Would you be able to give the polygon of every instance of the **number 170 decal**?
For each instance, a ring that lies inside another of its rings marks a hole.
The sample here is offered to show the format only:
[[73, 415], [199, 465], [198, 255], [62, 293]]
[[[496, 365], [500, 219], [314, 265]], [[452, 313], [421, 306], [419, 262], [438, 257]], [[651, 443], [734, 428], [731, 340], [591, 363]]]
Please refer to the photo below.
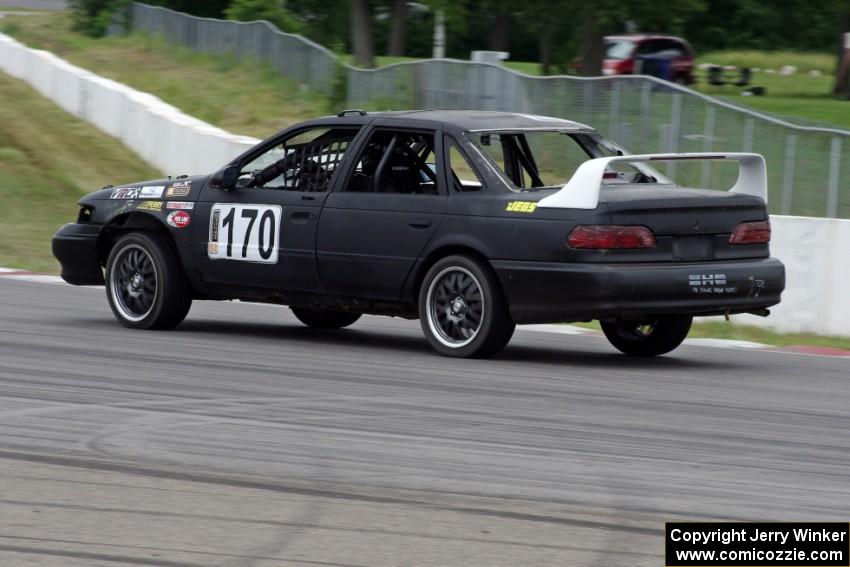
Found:
[[237, 205], [217, 203], [211, 208], [208, 250], [208, 258], [213, 259], [225, 259], [263, 263], [278, 263], [279, 231], [282, 207], [278, 205]]

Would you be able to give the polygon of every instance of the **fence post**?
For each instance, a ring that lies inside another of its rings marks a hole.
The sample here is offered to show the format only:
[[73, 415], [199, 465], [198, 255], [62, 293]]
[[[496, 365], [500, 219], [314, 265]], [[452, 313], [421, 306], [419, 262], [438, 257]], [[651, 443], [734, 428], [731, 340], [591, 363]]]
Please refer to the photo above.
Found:
[[[678, 153], [679, 137], [680, 137], [682, 96], [679, 92], [673, 94], [671, 113], [671, 119], [670, 138], [667, 151], [674, 153]], [[668, 162], [667, 170], [668, 176], [674, 180], [676, 172], [676, 161]]]
[[745, 120], [744, 133], [743, 152], [751, 152], [753, 147], [754, 121], [751, 117]]
[[[715, 108], [712, 104], [706, 108], [703, 147], [703, 152], [710, 152], [712, 148], [715, 124]], [[710, 186], [711, 172], [711, 162], [708, 160], [703, 160], [702, 164], [701, 179], [700, 186], [706, 188]]]
[[831, 146], [831, 152], [829, 174], [827, 213], [827, 217], [833, 218], [837, 217], [838, 209], [838, 193], [839, 185], [840, 165], [841, 147], [842, 141], [839, 136], [833, 136]]
[[619, 140], [619, 114], [620, 92], [620, 81], [617, 79], [612, 79], [613, 83], [613, 88], [611, 89], [611, 93], [609, 113], [609, 130], [608, 137], [614, 140]]
[[592, 124], [592, 90], [593, 86], [590, 80], [586, 80], [583, 85], [583, 123]]
[[795, 170], [796, 148], [796, 134], [792, 133], [787, 133], [786, 138], [785, 165], [784, 170], [783, 195], [781, 208], [782, 214], [788, 215], [791, 211]]
[[[641, 110], [641, 132], [643, 140], [643, 143], [648, 143], [650, 138], [651, 106], [650, 98], [651, 96], [651, 83], [644, 79], [641, 91], [641, 100], [640, 104]], [[639, 151], [643, 152], [645, 150], [641, 149]]]

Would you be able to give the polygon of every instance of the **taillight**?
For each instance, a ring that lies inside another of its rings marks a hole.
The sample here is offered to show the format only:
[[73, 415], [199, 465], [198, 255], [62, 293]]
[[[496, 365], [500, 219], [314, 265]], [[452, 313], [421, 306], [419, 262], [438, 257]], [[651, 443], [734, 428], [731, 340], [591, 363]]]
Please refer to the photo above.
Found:
[[771, 234], [771, 226], [769, 221], [758, 221], [756, 222], [744, 222], [739, 224], [729, 239], [730, 245], [751, 244], [762, 244], [770, 242]]
[[591, 225], [581, 225], [574, 228], [567, 238], [567, 243], [571, 248], [582, 249], [631, 249], [654, 248], [656, 244], [655, 236], [649, 228], [641, 226]]

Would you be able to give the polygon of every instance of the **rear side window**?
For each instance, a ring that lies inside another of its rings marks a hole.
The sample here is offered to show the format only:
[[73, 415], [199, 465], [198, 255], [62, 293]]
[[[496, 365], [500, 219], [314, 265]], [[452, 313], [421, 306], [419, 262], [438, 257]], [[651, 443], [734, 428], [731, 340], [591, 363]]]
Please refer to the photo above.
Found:
[[437, 184], [434, 136], [433, 132], [412, 132], [388, 130], [376, 130], [370, 137], [357, 159], [354, 171], [345, 189], [350, 192], [436, 195], [438, 191]]
[[449, 162], [450, 182], [454, 191], [463, 192], [472, 192], [479, 191], [484, 187], [481, 179], [474, 167], [455, 141], [447, 137], [446, 139]]
[[493, 163], [499, 171], [515, 190], [557, 186], [562, 185], [568, 180], [579, 165], [590, 158], [589, 154], [571, 135], [556, 131], [508, 132], [473, 132], [466, 134], [470, 139]]

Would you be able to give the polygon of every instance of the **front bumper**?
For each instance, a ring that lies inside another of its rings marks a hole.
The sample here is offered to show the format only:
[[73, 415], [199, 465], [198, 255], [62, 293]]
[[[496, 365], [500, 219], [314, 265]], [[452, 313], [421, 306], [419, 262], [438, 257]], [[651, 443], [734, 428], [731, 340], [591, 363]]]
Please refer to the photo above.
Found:
[[104, 278], [103, 271], [98, 258], [98, 239], [102, 226], [98, 225], [69, 223], [63, 226], [53, 237], [52, 246], [53, 254], [61, 264], [61, 277], [67, 282], [74, 285], [104, 285]]
[[778, 304], [785, 285], [785, 268], [779, 260], [772, 258], [719, 262], [622, 264], [603, 264], [581, 263], [569, 264], [511, 261], [491, 261], [501, 282], [512, 316], [517, 323], [547, 323], [618, 317], [639, 317], [645, 315], [669, 313], [704, 315], [748, 312]]

